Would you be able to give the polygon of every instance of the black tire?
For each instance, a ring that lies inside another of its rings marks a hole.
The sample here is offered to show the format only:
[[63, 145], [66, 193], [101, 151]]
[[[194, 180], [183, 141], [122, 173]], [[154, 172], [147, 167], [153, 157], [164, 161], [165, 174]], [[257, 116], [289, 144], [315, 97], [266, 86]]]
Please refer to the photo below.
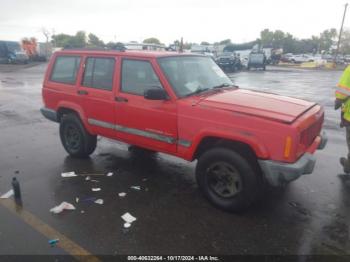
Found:
[[[198, 161], [196, 169], [196, 177], [198, 185], [206, 198], [215, 206], [226, 211], [235, 212], [241, 211], [249, 207], [256, 201], [261, 189], [258, 184], [262, 187], [261, 177], [255, 163], [252, 161], [248, 161], [247, 158], [243, 157], [233, 150], [225, 148], [213, 148], [204, 153], [201, 156]], [[227, 165], [225, 168], [231, 175], [235, 173], [233, 180], [221, 176], [223, 172], [222, 172], [221, 168], [216, 169], [216, 165], [223, 165], [223, 164]], [[228, 190], [221, 190], [225, 187], [222, 183], [227, 183], [236, 188], [236, 192]], [[220, 191], [223, 192], [218, 193], [217, 187], [221, 187]], [[219, 179], [216, 179], [218, 173], [221, 174]], [[230, 172], [232, 169], [234, 173]]]
[[97, 136], [89, 134], [76, 114], [71, 113], [63, 116], [60, 122], [60, 136], [62, 144], [65, 149], [70, 156], [80, 158], [85, 158], [94, 152], [97, 142]]

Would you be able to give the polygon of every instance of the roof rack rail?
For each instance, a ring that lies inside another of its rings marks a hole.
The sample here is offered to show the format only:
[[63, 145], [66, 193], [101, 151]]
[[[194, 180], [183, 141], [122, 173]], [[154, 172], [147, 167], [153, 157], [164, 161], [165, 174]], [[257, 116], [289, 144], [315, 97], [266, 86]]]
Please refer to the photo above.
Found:
[[84, 51], [88, 50], [89, 51], [115, 51], [124, 52], [126, 49], [127, 48], [123, 45], [117, 45], [111, 48], [99, 48], [91, 47], [79, 48], [71, 47], [67, 46], [62, 49], [64, 50], [71, 50]]

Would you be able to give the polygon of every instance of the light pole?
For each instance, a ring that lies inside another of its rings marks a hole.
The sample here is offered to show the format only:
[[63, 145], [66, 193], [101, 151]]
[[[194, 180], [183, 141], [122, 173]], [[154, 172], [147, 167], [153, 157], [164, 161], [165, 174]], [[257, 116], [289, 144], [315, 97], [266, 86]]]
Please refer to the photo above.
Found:
[[334, 59], [334, 64], [336, 64], [336, 59], [338, 55], [341, 39], [342, 31], [343, 31], [343, 27], [345, 19], [347, 9], [348, 5], [348, 3], [346, 3], [345, 6], [342, 22], [340, 30], [339, 35], [337, 46], [336, 53]]

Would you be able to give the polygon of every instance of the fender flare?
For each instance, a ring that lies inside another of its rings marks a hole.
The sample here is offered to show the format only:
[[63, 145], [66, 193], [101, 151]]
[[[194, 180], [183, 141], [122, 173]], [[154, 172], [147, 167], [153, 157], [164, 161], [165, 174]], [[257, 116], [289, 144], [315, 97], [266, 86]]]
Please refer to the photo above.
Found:
[[221, 139], [229, 140], [235, 142], [239, 142], [245, 144], [251, 148], [255, 154], [257, 158], [262, 159], [269, 159], [269, 153], [266, 146], [257, 139], [254, 135], [249, 132], [245, 131], [230, 132], [220, 131], [221, 132], [211, 130], [207, 130], [201, 132], [196, 135], [192, 141], [192, 144], [188, 151], [186, 158], [193, 160], [198, 147], [203, 140], [204, 139], [210, 137]]
[[62, 101], [57, 104], [56, 110], [57, 114], [61, 108], [69, 109], [76, 112], [78, 115], [87, 131], [91, 134], [95, 134], [93, 133], [88, 123], [88, 120], [84, 112], [83, 108], [75, 103], [64, 101]]

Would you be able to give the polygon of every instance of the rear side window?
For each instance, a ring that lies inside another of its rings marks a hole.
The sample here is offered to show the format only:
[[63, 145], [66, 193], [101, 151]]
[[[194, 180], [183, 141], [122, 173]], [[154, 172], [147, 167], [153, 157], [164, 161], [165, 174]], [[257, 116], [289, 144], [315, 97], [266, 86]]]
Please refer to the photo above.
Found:
[[88, 87], [107, 90], [112, 90], [113, 84], [113, 79], [115, 62], [115, 58], [90, 58], [92, 57], [86, 59], [85, 70], [82, 85]]
[[122, 92], [134, 94], [144, 96], [144, 91], [148, 89], [157, 87], [162, 88], [162, 86], [160, 82], [151, 65], [149, 61], [128, 60], [124, 59], [122, 65], [122, 84], [121, 88]]
[[56, 82], [68, 84], [75, 84], [78, 70], [79, 69], [80, 61], [81, 58], [77, 56], [58, 56], [56, 59], [52, 72], [50, 80]]

